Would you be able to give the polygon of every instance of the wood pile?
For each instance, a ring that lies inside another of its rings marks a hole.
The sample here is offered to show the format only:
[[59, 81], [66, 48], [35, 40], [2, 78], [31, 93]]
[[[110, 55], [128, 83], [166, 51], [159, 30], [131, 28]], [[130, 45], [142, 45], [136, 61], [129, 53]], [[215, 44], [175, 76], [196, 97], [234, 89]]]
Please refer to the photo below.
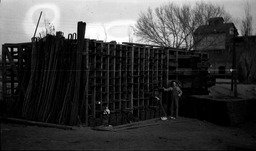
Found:
[[[64, 37], [60, 36], [54, 36], [48, 35], [45, 39], [45, 41], [38, 41], [40, 42], [33, 41], [32, 46], [31, 71], [31, 75], [30, 79], [25, 96], [22, 108], [22, 117], [26, 119], [34, 120], [38, 121], [72, 125], [77, 124], [78, 120], [79, 105], [80, 93], [80, 78], [81, 74], [82, 54], [84, 43], [85, 23], [78, 22], [78, 37], [77, 44], [70, 40], [71, 41], [63, 42], [65, 41]], [[74, 47], [76, 47], [77, 51], [74, 51]]]

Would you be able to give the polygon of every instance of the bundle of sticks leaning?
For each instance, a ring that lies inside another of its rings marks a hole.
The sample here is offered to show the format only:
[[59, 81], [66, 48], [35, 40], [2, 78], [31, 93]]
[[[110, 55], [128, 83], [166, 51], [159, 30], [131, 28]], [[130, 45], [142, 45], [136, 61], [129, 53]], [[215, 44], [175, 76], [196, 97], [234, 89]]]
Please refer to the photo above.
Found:
[[24, 100], [22, 106], [21, 116], [25, 119], [38, 121], [43, 122], [48, 122], [52, 123], [70, 125], [76, 125], [79, 121], [79, 108], [81, 101], [81, 95], [79, 95], [81, 90], [80, 82], [82, 58], [82, 53], [84, 46], [85, 23], [81, 22], [78, 22], [78, 40], [65, 40], [64, 36], [58, 35], [57, 36], [47, 35], [45, 38], [38, 41], [33, 41], [32, 44], [31, 69], [31, 74], [29, 82], [26, 91]]

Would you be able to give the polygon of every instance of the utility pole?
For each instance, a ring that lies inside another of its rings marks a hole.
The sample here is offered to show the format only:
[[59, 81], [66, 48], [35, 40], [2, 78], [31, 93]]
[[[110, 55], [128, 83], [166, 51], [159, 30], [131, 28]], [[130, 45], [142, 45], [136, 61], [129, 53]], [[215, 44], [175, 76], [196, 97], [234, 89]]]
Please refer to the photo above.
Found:
[[234, 62], [233, 60], [234, 70], [234, 97], [237, 97], [237, 73], [236, 60], [236, 56], [235, 41], [235, 35], [234, 33], [233, 40], [233, 58]]
[[232, 50], [233, 48], [232, 53], [233, 54], [232, 61], [232, 76], [231, 87], [231, 91], [234, 91], [234, 97], [237, 97], [237, 76], [236, 61], [236, 57], [235, 42], [235, 36], [236, 38], [235, 32], [235, 28], [233, 27], [230, 28], [230, 33], [232, 36], [232, 42], [233, 46]]

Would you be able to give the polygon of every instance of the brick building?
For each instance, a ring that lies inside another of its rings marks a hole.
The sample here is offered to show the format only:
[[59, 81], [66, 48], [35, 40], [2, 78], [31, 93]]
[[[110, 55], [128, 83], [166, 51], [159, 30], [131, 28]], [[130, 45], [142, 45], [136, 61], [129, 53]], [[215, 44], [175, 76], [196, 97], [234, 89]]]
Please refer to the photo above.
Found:
[[[224, 23], [224, 19], [221, 17], [217, 17], [215, 18], [210, 18], [207, 25], [203, 25], [197, 28], [193, 34], [194, 40], [194, 50], [197, 51], [205, 52], [209, 53], [210, 71], [213, 74], [220, 77], [229, 77], [231, 74], [230, 70], [232, 67], [233, 42], [234, 37], [237, 37], [238, 35], [237, 29], [233, 23]], [[233, 32], [234, 34], [231, 33]]]

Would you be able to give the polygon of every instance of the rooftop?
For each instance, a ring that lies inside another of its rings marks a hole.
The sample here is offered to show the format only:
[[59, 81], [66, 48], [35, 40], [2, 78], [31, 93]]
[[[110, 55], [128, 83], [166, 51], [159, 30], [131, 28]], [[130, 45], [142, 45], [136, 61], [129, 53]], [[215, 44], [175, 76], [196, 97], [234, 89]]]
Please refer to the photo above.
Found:
[[208, 25], [202, 25], [197, 28], [194, 33], [194, 35], [210, 34], [213, 33], [229, 33], [231, 27], [234, 27], [235, 29], [236, 35], [238, 35], [238, 33], [236, 28], [234, 24], [232, 23], [224, 23], [224, 19], [221, 17], [217, 17], [215, 18], [210, 18], [208, 21]]

